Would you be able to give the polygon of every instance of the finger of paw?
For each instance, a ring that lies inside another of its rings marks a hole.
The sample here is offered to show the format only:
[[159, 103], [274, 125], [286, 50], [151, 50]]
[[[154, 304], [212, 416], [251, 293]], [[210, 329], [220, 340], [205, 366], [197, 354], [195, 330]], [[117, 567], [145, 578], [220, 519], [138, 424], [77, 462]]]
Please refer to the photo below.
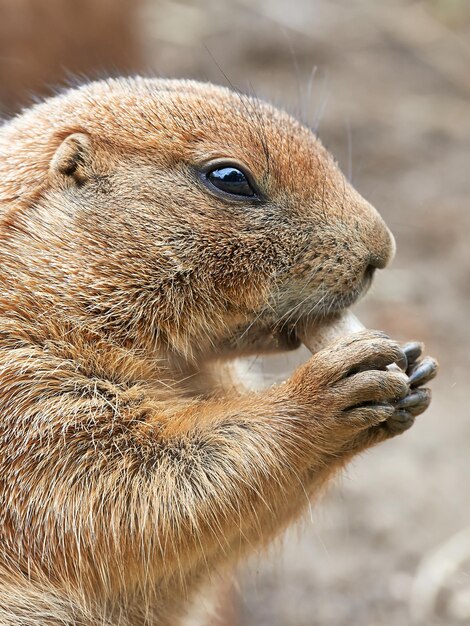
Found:
[[353, 408], [357, 405], [373, 402], [388, 402], [392, 403], [406, 397], [409, 392], [408, 378], [405, 374], [398, 372], [392, 372], [376, 370], [371, 370], [356, 374], [340, 381], [335, 385], [333, 391], [336, 401], [346, 407]]
[[364, 329], [341, 338], [336, 340], [336, 341], [333, 345], [340, 349], [342, 349], [363, 341], [389, 339], [388, 335], [382, 331], [372, 330], [368, 329]]
[[353, 375], [367, 370], [378, 369], [385, 369], [386, 366], [396, 362], [402, 362], [405, 358], [402, 350], [398, 343], [389, 339], [379, 339], [375, 338], [354, 343], [340, 353], [335, 354], [337, 363], [333, 362], [333, 366], [336, 366], [336, 373], [341, 378]]
[[348, 409], [343, 412], [344, 423], [352, 426], [356, 429], [364, 429], [382, 423], [391, 418], [395, 410], [392, 404], [383, 404], [369, 405]]
[[311, 368], [322, 373], [321, 377], [327, 385], [334, 384], [340, 380], [364, 371], [371, 370], [383, 370], [388, 365], [400, 358], [401, 352], [399, 346], [394, 342], [383, 340], [380, 342], [376, 341], [370, 342], [362, 342], [351, 346], [341, 351], [330, 350], [326, 350], [314, 356], [311, 361]]

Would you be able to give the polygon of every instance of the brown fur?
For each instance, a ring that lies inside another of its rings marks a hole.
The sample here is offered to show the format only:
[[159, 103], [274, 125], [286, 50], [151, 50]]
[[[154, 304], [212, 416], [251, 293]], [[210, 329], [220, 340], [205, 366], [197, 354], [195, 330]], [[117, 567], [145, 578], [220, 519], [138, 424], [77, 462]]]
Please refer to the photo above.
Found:
[[[348, 307], [369, 285], [368, 265], [384, 266], [393, 254], [393, 240], [378, 214], [346, 181], [329, 154], [307, 128], [266, 104], [212, 85], [136, 78], [93, 83], [36, 106], [0, 128], [0, 377], [0, 467], [1, 483], [0, 625], [106, 624], [111, 625], [175, 624], [199, 587], [242, 555], [267, 542], [302, 512], [308, 500], [352, 456], [391, 435], [392, 400], [408, 394], [407, 376], [383, 368], [401, 357], [400, 347], [380, 333], [361, 332], [315, 355], [284, 384], [260, 393], [244, 393], [218, 385], [209, 370], [219, 359], [285, 347], [283, 329]], [[210, 194], [198, 180], [195, 167], [220, 156], [241, 161], [253, 174], [267, 199], [262, 203], [229, 203]], [[348, 378], [351, 368], [366, 363], [366, 370]], [[377, 405], [355, 409], [364, 401]]]

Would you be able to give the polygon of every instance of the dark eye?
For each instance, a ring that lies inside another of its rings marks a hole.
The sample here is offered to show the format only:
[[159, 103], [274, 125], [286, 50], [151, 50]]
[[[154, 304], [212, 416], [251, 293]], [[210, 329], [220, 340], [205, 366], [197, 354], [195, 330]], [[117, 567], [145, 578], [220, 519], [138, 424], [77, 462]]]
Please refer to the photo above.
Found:
[[209, 170], [205, 173], [205, 180], [218, 190], [232, 196], [256, 198], [257, 195], [247, 175], [240, 169], [231, 165], [221, 165]]

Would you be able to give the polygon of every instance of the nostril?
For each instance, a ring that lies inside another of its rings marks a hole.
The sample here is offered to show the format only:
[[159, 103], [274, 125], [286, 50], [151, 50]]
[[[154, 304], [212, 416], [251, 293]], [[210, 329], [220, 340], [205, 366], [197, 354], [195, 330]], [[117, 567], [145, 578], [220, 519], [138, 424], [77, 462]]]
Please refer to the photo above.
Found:
[[366, 268], [364, 274], [365, 278], [368, 280], [372, 280], [374, 274], [376, 270], [376, 266], [372, 264], [369, 264]]
[[374, 254], [370, 254], [368, 261], [369, 261], [369, 265], [368, 270], [372, 267], [372, 274], [375, 269], [382, 269], [386, 267], [388, 261], [388, 257], [386, 258], [385, 256]]

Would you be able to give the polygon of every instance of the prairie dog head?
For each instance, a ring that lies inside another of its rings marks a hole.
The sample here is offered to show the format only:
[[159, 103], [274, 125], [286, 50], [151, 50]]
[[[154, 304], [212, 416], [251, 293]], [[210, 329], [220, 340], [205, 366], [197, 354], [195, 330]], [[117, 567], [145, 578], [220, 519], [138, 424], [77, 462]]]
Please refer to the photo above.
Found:
[[378, 213], [351, 187], [331, 157], [311, 131], [284, 112], [254, 98], [243, 96], [221, 87], [189, 81], [134, 78], [95, 82], [37, 105], [0, 129], [0, 154], [7, 155], [0, 166], [3, 189], [0, 194], [3, 217], [2, 236], [45, 269], [61, 301], [92, 317], [98, 326], [132, 341], [162, 342], [175, 350], [213, 352], [258, 349], [261, 335], [290, 332], [306, 320], [328, 316], [346, 309], [368, 288], [375, 268], [384, 268], [394, 254], [393, 238]]

